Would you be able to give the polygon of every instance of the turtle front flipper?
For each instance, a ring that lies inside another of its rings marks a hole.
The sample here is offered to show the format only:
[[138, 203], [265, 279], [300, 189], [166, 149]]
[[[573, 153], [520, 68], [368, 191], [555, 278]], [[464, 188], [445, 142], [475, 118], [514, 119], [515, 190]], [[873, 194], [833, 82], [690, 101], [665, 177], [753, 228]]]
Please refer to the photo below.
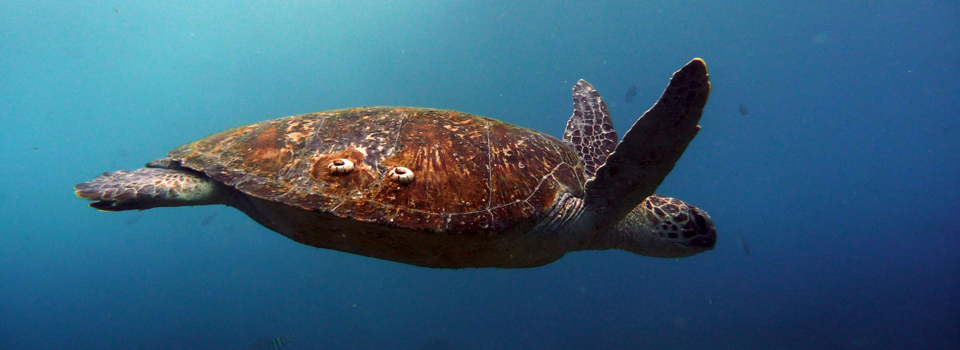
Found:
[[608, 108], [606, 104], [600, 95], [591, 84], [581, 79], [573, 88], [574, 113], [567, 123], [563, 137], [563, 141], [571, 145], [577, 152], [582, 163], [587, 180], [593, 179], [597, 170], [606, 160], [608, 156], [616, 147], [618, 140]]
[[143, 210], [158, 207], [186, 206], [216, 204], [227, 204], [229, 196], [224, 186], [202, 174], [184, 169], [174, 169], [149, 167], [131, 171], [117, 171], [105, 173], [89, 181], [73, 186], [78, 197], [95, 201], [89, 206], [104, 211]]
[[589, 222], [593, 230], [604, 230], [619, 221], [654, 192], [673, 168], [688, 145], [700, 130], [698, 123], [708, 98], [710, 89], [706, 65], [701, 59], [694, 59], [675, 73], [669, 84], [656, 104], [639, 118], [600, 167], [596, 171], [595, 178], [585, 183], [584, 209], [590, 212]]

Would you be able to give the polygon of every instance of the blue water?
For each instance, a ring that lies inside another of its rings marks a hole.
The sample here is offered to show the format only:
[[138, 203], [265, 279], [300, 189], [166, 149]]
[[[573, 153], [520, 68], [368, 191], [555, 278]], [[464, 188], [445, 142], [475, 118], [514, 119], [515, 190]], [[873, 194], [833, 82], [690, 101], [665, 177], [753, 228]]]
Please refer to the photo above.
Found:
[[[922, 349], [960, 349], [960, 5], [955, 1], [751, 1], [537, 2], [533, 6], [471, 1], [229, 1], [11, 1], [0, 8], [0, 349], [249, 349], [281, 336], [291, 349]], [[559, 136], [572, 110], [569, 90], [578, 79], [587, 79], [606, 97], [620, 134], [655, 101], [675, 70], [696, 56], [707, 61], [713, 89], [701, 123], [703, 129], [658, 191], [709, 211], [720, 233], [716, 249], [687, 259], [654, 259], [619, 251], [575, 252], [552, 264], [534, 269], [427, 269], [301, 245], [260, 226], [237, 211], [226, 207], [165, 208], [141, 212], [99, 213], [74, 196], [71, 186], [109, 170], [136, 168], [175, 147], [229, 127], [294, 114], [356, 106], [403, 105], [454, 109], [503, 120]], [[624, 94], [635, 84], [638, 96], [628, 104]], [[737, 235], [748, 242], [752, 255], [745, 255]]]

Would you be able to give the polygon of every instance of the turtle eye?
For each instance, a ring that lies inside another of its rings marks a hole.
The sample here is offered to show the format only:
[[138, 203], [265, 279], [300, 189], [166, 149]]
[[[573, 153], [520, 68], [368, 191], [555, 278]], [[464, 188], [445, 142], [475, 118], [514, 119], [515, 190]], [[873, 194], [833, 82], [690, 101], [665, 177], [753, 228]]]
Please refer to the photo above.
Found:
[[336, 159], [329, 164], [327, 168], [331, 173], [336, 174], [344, 174], [349, 172], [354, 169], [354, 163], [347, 159]]
[[403, 167], [396, 167], [391, 169], [387, 176], [391, 179], [400, 183], [406, 184], [412, 182], [414, 179], [414, 173], [410, 169]]

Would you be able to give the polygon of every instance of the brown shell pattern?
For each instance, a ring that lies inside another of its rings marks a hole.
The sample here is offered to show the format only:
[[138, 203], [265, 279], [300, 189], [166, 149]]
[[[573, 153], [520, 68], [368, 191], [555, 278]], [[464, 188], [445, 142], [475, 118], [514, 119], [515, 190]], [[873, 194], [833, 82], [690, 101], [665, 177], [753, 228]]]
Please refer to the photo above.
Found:
[[[525, 232], [542, 219], [560, 193], [567, 191], [581, 198], [583, 193], [584, 172], [575, 152], [552, 136], [491, 119], [453, 111], [413, 108], [376, 107], [339, 110], [292, 116], [231, 129], [173, 150], [168, 154], [187, 167], [204, 172], [213, 178], [252, 196], [376, 224], [435, 232], [496, 234], [504, 231]], [[412, 182], [404, 183], [385, 177], [394, 167], [406, 167], [416, 175]], [[348, 159], [355, 164], [354, 170], [337, 174], [328, 166], [337, 159]]]

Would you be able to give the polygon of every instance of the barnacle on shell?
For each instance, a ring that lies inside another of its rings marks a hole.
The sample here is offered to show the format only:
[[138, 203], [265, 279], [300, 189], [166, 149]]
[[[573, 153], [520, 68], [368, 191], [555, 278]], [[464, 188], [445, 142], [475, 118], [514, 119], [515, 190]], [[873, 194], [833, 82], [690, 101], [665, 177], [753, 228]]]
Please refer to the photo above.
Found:
[[411, 183], [414, 179], [414, 173], [410, 169], [403, 167], [398, 166], [390, 170], [387, 176], [391, 179], [400, 183]]
[[352, 171], [355, 167], [353, 162], [347, 159], [336, 159], [329, 164], [327, 168], [331, 173], [336, 174], [344, 174]]

